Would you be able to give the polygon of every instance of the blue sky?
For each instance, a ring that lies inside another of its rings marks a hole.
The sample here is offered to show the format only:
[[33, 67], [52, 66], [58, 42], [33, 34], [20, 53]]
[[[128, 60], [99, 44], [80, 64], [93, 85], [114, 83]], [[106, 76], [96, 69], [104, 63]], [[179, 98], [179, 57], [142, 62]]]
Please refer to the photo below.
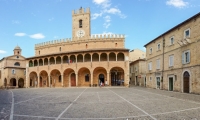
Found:
[[29, 57], [34, 56], [34, 46], [39, 43], [48, 41], [55, 40], [72, 37], [72, 11], [80, 8], [81, 7], [85, 8], [89, 7], [91, 12], [91, 34], [105, 34], [109, 33], [118, 34], [125, 34], [126, 38], [125, 43], [125, 47], [131, 50], [137, 48], [143, 50], [145, 50], [143, 46], [147, 43], [166, 31], [187, 19], [200, 12], [200, 0], [0, 0], [0, 59], [7, 56], [13, 55], [13, 50], [18, 44], [21, 48], [23, 57]]

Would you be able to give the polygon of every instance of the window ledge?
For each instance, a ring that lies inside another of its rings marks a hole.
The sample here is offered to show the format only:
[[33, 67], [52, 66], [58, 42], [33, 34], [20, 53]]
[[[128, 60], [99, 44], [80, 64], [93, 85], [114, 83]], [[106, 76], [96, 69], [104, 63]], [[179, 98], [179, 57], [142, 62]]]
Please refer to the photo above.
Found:
[[157, 51], [157, 52], [162, 50], [160, 49], [158, 50]]

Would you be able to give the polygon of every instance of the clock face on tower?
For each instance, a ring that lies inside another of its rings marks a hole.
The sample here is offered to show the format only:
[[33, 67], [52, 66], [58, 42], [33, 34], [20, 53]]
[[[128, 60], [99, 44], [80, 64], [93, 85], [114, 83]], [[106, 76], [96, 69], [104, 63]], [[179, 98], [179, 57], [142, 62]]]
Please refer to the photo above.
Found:
[[85, 31], [83, 30], [78, 30], [76, 34], [78, 38], [79, 37], [83, 37], [85, 35]]

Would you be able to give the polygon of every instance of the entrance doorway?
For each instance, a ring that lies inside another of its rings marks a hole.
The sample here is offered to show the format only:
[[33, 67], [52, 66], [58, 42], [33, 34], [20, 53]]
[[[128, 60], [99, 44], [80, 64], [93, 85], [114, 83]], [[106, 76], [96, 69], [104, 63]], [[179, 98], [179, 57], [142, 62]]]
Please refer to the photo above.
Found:
[[99, 74], [99, 86], [101, 82], [103, 85], [105, 81], [104, 80], [104, 75], [103, 74]]
[[18, 86], [19, 88], [23, 88], [24, 86], [24, 81], [21, 77], [18, 82]]
[[189, 87], [189, 82], [190, 76], [188, 72], [186, 72], [188, 71], [184, 72], [183, 77], [183, 92], [185, 93], [189, 93], [190, 88]]
[[76, 86], [76, 78], [75, 73], [72, 73], [71, 76], [71, 86]]
[[143, 79], [145, 79], [144, 83], [144, 87], [146, 87], [146, 77]]
[[32, 79], [30, 79], [30, 87], [32, 87]]
[[4, 81], [4, 85], [6, 88], [7, 84], [7, 79], [5, 77]]
[[156, 77], [157, 83], [157, 89], [160, 89], [160, 77]]
[[169, 91], [173, 91], [173, 77], [169, 77]]
[[16, 86], [16, 79], [14, 78], [13, 77], [10, 81], [10, 86]]

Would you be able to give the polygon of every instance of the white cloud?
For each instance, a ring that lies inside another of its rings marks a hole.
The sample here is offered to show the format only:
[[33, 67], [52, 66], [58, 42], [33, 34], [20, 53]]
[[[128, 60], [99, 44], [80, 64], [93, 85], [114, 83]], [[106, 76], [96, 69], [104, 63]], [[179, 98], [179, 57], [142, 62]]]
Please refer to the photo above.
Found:
[[30, 36], [31, 38], [36, 39], [42, 39], [46, 37], [42, 34], [40, 33], [39, 33], [31, 35]]
[[105, 21], [106, 22], [110, 22], [111, 21], [111, 17], [107, 15], [107, 16], [104, 17]]
[[92, 19], [91, 17], [92, 20], [97, 19], [97, 18], [102, 16], [103, 13], [95, 13], [93, 14], [92, 15]]
[[110, 25], [110, 23], [104, 23], [103, 26], [107, 29]]
[[55, 19], [53, 17], [48, 19], [49, 21], [53, 21]]
[[0, 54], [5, 54], [6, 52], [7, 51], [1, 50], [0, 49]]
[[104, 8], [110, 7], [111, 5], [110, 0], [93, 0], [94, 3], [103, 7]]
[[16, 33], [13, 35], [21, 37], [23, 36], [26, 36], [26, 33]]
[[19, 24], [21, 23], [17, 20], [12, 20], [12, 24]]
[[182, 1], [184, 0], [169, 0], [165, 2], [167, 3], [165, 4], [170, 5], [178, 8], [182, 8], [185, 7], [190, 3], [186, 2]]
[[104, 10], [108, 13], [111, 14], [115, 14], [120, 16], [120, 18], [124, 18], [122, 19], [126, 18], [126, 15], [122, 14], [120, 9], [116, 8], [111, 8], [108, 10]]

